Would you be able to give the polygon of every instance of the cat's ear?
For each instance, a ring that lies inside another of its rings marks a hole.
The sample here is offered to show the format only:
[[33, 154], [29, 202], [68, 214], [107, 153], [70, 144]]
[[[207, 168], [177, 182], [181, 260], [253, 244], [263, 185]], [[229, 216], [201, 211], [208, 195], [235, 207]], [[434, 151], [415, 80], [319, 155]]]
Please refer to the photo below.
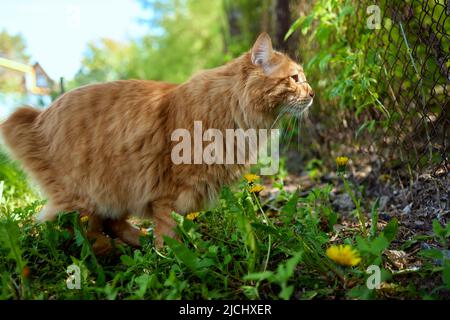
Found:
[[273, 53], [272, 43], [269, 35], [265, 31], [259, 35], [252, 48], [251, 53], [251, 59], [253, 64], [262, 66], [267, 67]]

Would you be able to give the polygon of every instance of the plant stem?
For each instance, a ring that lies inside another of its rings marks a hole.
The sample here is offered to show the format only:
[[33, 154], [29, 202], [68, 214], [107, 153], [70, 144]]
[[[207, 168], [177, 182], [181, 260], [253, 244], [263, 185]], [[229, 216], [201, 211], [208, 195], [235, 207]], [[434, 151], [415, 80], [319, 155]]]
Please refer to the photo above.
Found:
[[[268, 236], [269, 243], [268, 244], [268, 249], [264, 265], [264, 267], [263, 271], [266, 271], [267, 269], [268, 264], [270, 256], [272, 243], [272, 238], [270, 233]], [[254, 194], [253, 194], [255, 201], [265, 220], [267, 225], [273, 226], [270, 222], [261, 205], [258, 197]]]
[[367, 235], [366, 222], [365, 217], [361, 209], [360, 201], [357, 199], [355, 194], [352, 190], [349, 183], [345, 177], [342, 173], [341, 177], [344, 184], [344, 188], [351, 198], [356, 207], [356, 209], [357, 217], [361, 226], [361, 231], [366, 238], [368, 234]]

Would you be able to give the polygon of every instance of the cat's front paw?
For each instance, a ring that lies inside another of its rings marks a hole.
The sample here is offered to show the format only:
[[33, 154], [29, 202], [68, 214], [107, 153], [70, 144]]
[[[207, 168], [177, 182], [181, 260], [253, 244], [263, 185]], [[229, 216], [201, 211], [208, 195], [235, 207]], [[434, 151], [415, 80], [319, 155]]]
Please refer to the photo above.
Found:
[[157, 249], [161, 249], [164, 245], [164, 236], [170, 237], [180, 242], [181, 241], [180, 238], [173, 229], [166, 229], [162, 230], [158, 228], [155, 228], [154, 237], [155, 235], [155, 246]]

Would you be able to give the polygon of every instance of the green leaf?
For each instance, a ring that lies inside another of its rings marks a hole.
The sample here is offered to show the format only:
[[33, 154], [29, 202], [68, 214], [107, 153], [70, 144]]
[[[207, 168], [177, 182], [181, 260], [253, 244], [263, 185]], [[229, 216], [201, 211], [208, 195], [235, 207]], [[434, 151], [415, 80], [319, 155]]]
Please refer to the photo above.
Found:
[[243, 279], [246, 281], [259, 281], [271, 279], [273, 278], [273, 272], [269, 271], [263, 271], [265, 272], [252, 273], [245, 275]]
[[267, 234], [271, 234], [277, 236], [280, 234], [279, 229], [257, 222], [255, 222], [251, 223], [251, 225], [255, 230], [259, 230], [264, 232]]
[[377, 232], [378, 214], [379, 203], [379, 199], [378, 197], [372, 207], [371, 212], [371, 236], [372, 238], [376, 237]]
[[225, 255], [223, 262], [223, 265], [228, 265], [232, 260], [232, 256], [230, 254], [226, 254], [228, 255]]
[[85, 242], [85, 238], [82, 232], [77, 228], [75, 228], [74, 231], [75, 237], [75, 241], [77, 245], [78, 246], [82, 246]]
[[284, 283], [288, 281], [293, 275], [296, 267], [302, 258], [303, 252], [301, 251], [299, 252], [298, 252], [292, 257], [288, 260], [287, 260], [285, 264], [279, 264], [275, 276], [276, 281], [279, 283]]
[[370, 121], [363, 123], [357, 130], [355, 134], [355, 138], [357, 138], [366, 128], [369, 132], [373, 132], [374, 127], [376, 122], [375, 120], [370, 120]]
[[241, 288], [245, 296], [249, 299], [254, 300], [259, 298], [258, 290], [259, 289], [253, 286], [241, 286]]
[[136, 295], [141, 299], [143, 298], [151, 281], [151, 276], [147, 274], [142, 274], [134, 279], [135, 283], [137, 284], [139, 288], [136, 292]]
[[358, 249], [361, 252], [370, 252], [370, 247], [368, 243], [365, 239], [358, 235], [356, 238], [356, 241]]
[[383, 234], [387, 241], [392, 242], [395, 238], [397, 234], [398, 230], [398, 220], [395, 218], [393, 218], [385, 227], [383, 230], [382, 234]]
[[375, 297], [375, 290], [372, 290], [368, 289], [366, 285], [361, 285], [353, 288], [349, 291], [347, 292], [347, 296], [351, 298], [356, 298], [364, 300], [368, 300], [376, 298]]
[[445, 238], [446, 238], [450, 237], [450, 223], [447, 223], [446, 227], [445, 228], [445, 235], [444, 233]]
[[314, 20], [314, 14], [310, 14], [312, 15], [307, 16], [304, 21], [301, 25], [301, 30], [303, 34], [307, 34], [306, 33]]
[[221, 193], [222, 198], [225, 202], [226, 208], [230, 213], [236, 214], [240, 214], [243, 210], [238, 201], [228, 187], [224, 187], [222, 190], [222, 195]]
[[381, 235], [371, 241], [369, 241], [365, 239], [360, 236], [357, 236], [356, 239], [358, 250], [363, 253], [365, 252], [375, 256], [375, 257], [380, 258], [383, 251], [389, 246], [390, 242], [381, 234]]
[[311, 300], [318, 295], [318, 292], [314, 290], [310, 290], [312, 291], [307, 291], [302, 293], [301, 298], [301, 300]]
[[198, 268], [200, 269], [204, 269], [209, 267], [215, 265], [214, 261], [212, 259], [208, 258], [203, 258], [205, 259], [200, 259], [197, 265]]
[[288, 31], [285, 35], [284, 40], [285, 41], [298, 29], [303, 22], [304, 18], [305, 17], [300, 17], [292, 24]]
[[173, 251], [178, 260], [184, 264], [192, 271], [201, 278], [205, 275], [208, 267], [214, 265], [214, 261], [208, 258], [200, 259], [194, 252], [190, 250], [183, 244], [172, 238], [165, 236], [164, 239], [165, 242]]
[[199, 266], [199, 261], [198, 257], [183, 244], [172, 238], [165, 236], [164, 235], [164, 240], [167, 245], [172, 249], [176, 257], [190, 269], [194, 272], [198, 270]]
[[344, 6], [339, 13], [338, 18], [338, 20], [341, 20], [346, 17], [345, 16], [353, 14], [355, 12], [355, 8], [352, 6], [346, 5], [348, 6]]
[[440, 250], [433, 248], [431, 249], [425, 249], [421, 250], [419, 254], [422, 256], [438, 260], [442, 260], [443, 258], [443, 252]]
[[294, 289], [293, 285], [289, 285], [289, 286], [282, 287], [282, 289], [280, 293], [279, 292], [279, 297], [285, 300], [289, 300], [292, 294]]
[[327, 54], [320, 60], [319, 65], [319, 67], [320, 71], [324, 72], [326, 68], [327, 67], [330, 60], [331, 60], [332, 56], [331, 54]]
[[290, 197], [286, 204], [285, 204], [281, 210], [282, 214], [283, 214], [282, 218], [285, 223], [290, 223], [291, 220], [293, 215], [297, 212], [297, 205], [299, 197], [298, 196], [298, 188]]
[[307, 30], [312, 23], [314, 19], [314, 15], [310, 15], [308, 16], [304, 16], [297, 19], [291, 26], [284, 38], [285, 42], [298, 28], [301, 28], [301, 31], [304, 35], [307, 31]]
[[380, 235], [380, 236], [376, 238], [371, 242], [371, 246], [370, 248], [371, 252], [375, 255], [381, 255], [382, 252], [389, 246], [390, 242], [382, 235]]
[[322, 25], [317, 31], [315, 36], [316, 40], [322, 43], [327, 43], [329, 37], [331, 33], [331, 28], [325, 25]]
[[16, 271], [21, 272], [26, 263], [22, 257], [22, 251], [19, 245], [19, 240], [20, 230], [18, 225], [14, 221], [8, 220], [0, 223], [0, 243], [2, 247], [8, 250], [7, 258], [8, 257], [16, 262]]
[[133, 266], [135, 263], [131, 256], [126, 255], [122, 255], [121, 254], [120, 259], [122, 262], [124, 264], [128, 266]]
[[443, 281], [447, 289], [450, 290], [450, 265], [448, 265], [443, 269], [442, 278], [443, 276]]
[[441, 224], [440, 224], [438, 220], [434, 219], [432, 222], [433, 230], [436, 235], [441, 238], [445, 239], [447, 230], [443, 228]]

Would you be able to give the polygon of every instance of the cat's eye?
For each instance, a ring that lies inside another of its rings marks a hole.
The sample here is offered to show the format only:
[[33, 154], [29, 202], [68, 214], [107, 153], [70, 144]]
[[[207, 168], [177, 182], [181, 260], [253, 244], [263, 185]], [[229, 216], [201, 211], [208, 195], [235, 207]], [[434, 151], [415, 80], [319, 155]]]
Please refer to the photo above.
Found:
[[299, 78], [298, 74], [293, 74], [295, 75], [291, 75], [291, 77], [297, 84], [299, 82]]

